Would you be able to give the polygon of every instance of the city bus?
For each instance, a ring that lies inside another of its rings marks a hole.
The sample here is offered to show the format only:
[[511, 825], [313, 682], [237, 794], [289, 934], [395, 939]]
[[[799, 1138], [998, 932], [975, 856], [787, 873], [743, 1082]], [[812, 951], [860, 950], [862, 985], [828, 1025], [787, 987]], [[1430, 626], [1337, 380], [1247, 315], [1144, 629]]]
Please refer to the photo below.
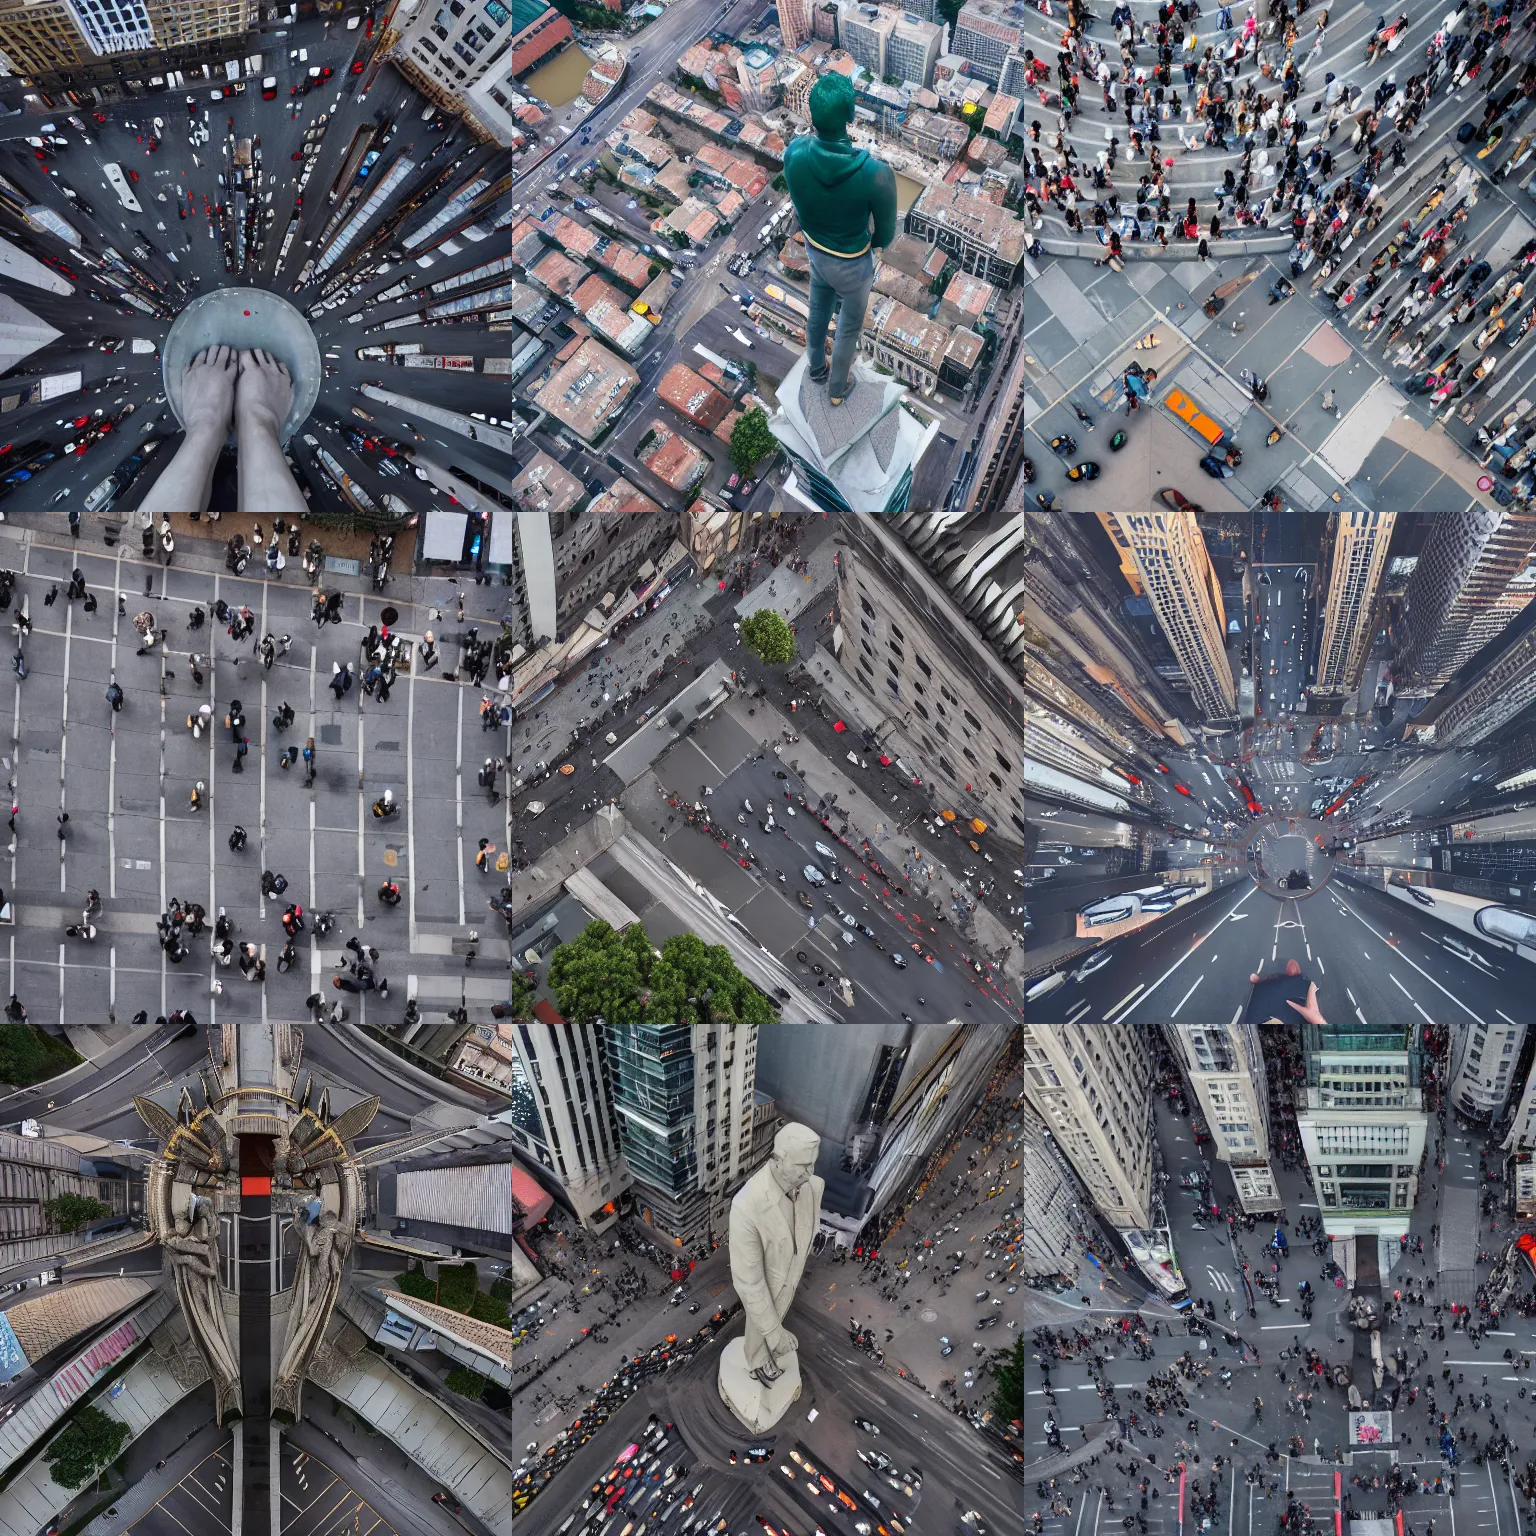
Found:
[[122, 206], [131, 211], [141, 213], [143, 210], [119, 164], [115, 162], [106, 162], [102, 167], [110, 186], [117, 196]]
[[1536, 963], [1536, 916], [1485, 898], [1437, 888], [1427, 888], [1395, 873], [1388, 881], [1385, 892], [1393, 899], [1412, 906], [1421, 917], [1432, 919], [1512, 953], [1529, 962]]

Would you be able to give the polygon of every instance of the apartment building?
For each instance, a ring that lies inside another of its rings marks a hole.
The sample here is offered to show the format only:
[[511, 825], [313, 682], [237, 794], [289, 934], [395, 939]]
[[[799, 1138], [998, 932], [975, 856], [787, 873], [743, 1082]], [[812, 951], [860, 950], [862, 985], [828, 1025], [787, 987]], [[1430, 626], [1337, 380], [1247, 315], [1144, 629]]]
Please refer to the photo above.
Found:
[[1338, 511], [1332, 517], [1322, 563], [1329, 573], [1323, 590], [1324, 612], [1323, 636], [1318, 656], [1313, 696], [1344, 696], [1358, 689], [1370, 649], [1381, 579], [1397, 518], [1396, 512]]
[[952, 255], [963, 269], [999, 287], [1011, 288], [1021, 276], [1026, 250], [1024, 225], [1008, 210], [975, 197], [969, 190], [956, 184], [926, 185], [908, 210], [905, 226], [906, 232]]
[[1449, 1085], [1447, 1100], [1454, 1112], [1478, 1124], [1487, 1125], [1500, 1120], [1516, 1084], [1514, 1075], [1525, 1043], [1528, 1025], [1511, 1023], [1475, 1024], [1469, 1020], [1450, 1023], [1446, 1080]]
[[971, 61], [971, 72], [994, 86], [999, 84], [1005, 62], [1010, 52], [1022, 50], [1026, 39], [1021, 29], [1002, 20], [991, 7], [970, 3], [960, 9], [952, 30], [950, 52]]

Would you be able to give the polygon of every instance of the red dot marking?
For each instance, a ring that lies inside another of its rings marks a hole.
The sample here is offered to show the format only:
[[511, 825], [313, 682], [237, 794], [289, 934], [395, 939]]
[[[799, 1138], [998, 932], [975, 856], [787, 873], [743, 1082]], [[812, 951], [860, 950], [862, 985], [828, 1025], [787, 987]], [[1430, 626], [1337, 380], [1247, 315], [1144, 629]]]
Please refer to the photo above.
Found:
[[249, 317], [251, 313], [248, 309], [242, 312], [244, 316]]

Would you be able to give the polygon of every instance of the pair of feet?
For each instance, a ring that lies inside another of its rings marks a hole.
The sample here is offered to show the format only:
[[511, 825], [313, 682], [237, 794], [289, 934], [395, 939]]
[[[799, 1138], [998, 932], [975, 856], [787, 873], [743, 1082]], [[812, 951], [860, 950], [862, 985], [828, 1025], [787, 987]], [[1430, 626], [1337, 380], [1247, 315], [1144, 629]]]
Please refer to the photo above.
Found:
[[[815, 372], [809, 373], [810, 381], [819, 386], [827, 384], [830, 376], [829, 371], [818, 376]], [[846, 396], [847, 388], [846, 385], [843, 394], [833, 394], [829, 392], [829, 401], [832, 406], [837, 407], [842, 405]]]
[[204, 434], [224, 440], [233, 424], [241, 437], [250, 429], [277, 434], [291, 407], [294, 389], [288, 369], [268, 352], [257, 350], [238, 351], [222, 344], [197, 353], [184, 371], [182, 391], [182, 415], [188, 437]]

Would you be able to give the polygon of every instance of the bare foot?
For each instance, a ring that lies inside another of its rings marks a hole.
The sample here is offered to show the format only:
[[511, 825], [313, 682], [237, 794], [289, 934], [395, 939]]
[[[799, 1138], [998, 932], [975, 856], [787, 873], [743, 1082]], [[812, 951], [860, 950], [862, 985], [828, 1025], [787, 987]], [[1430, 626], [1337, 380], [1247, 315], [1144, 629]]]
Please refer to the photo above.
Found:
[[234, 349], [222, 345], [206, 349], [195, 356], [184, 371], [182, 387], [182, 416], [188, 436], [203, 433], [222, 439], [229, 433], [238, 372], [237, 355]]
[[266, 351], [248, 350], [239, 353], [239, 381], [235, 402], [237, 427], [248, 424], [269, 429], [274, 433], [279, 430], [291, 407], [293, 395], [292, 380], [287, 368]]

